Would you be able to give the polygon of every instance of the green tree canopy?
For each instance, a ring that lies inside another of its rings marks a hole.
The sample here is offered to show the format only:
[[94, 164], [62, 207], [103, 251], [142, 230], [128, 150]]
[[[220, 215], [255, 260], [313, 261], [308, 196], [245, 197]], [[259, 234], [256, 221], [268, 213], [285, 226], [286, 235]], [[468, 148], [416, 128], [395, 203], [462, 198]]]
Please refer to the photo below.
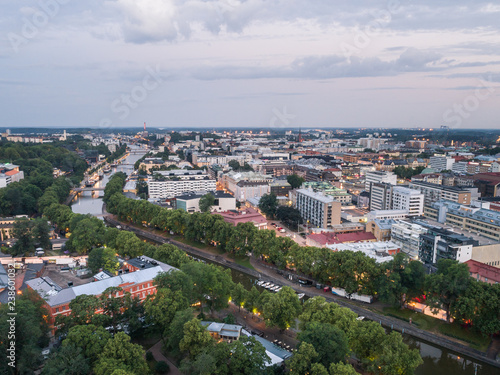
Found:
[[278, 205], [277, 199], [275, 194], [273, 193], [269, 193], [271, 194], [264, 194], [260, 199], [259, 204], [259, 208], [264, 214], [270, 218], [274, 218]]
[[301, 187], [300, 186], [305, 182], [305, 179], [301, 177], [296, 174], [292, 174], [292, 175], [287, 176], [287, 180], [290, 185], [291, 185], [292, 189], [296, 189]]
[[295, 292], [292, 288], [285, 286], [277, 293], [272, 295], [267, 303], [264, 304], [263, 309], [263, 314], [267, 325], [272, 326], [276, 326], [282, 330], [283, 330], [295, 325], [295, 320], [301, 312], [301, 304]]
[[94, 371], [96, 375], [106, 375], [111, 374], [116, 370], [123, 370], [138, 375], [149, 374], [149, 368], [145, 359], [145, 351], [141, 346], [130, 342], [130, 337], [122, 332], [118, 332], [113, 338], [108, 340], [99, 358], [94, 367]]
[[201, 212], [210, 212], [211, 208], [215, 203], [215, 198], [213, 194], [209, 193], [206, 194], [200, 198], [199, 203], [199, 208]]

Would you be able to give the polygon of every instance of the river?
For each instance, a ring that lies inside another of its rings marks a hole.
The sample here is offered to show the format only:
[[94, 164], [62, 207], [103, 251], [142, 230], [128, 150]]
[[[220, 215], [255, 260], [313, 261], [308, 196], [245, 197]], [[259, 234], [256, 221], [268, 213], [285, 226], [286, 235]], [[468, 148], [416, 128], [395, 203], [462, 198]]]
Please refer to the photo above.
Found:
[[[101, 215], [103, 202], [101, 197], [104, 195], [104, 191], [97, 191], [93, 192], [87, 191], [76, 196], [71, 203], [72, 211], [76, 213], [83, 214]], [[117, 172], [123, 172], [130, 176], [134, 169], [133, 166], [137, 160], [139, 160], [147, 151], [138, 147], [131, 147], [131, 151], [142, 152], [130, 154], [125, 158], [123, 162], [116, 167], [113, 167], [111, 173], [104, 175], [103, 179], [99, 181], [93, 186], [97, 188], [105, 187], [110, 178]]]
[[[424, 363], [416, 369], [415, 375], [441, 375], [445, 374], [462, 375], [495, 375], [499, 373], [499, 369], [487, 364], [480, 363], [475, 360], [460, 355], [443, 348], [408, 335], [404, 335], [404, 340], [410, 347], [419, 349], [421, 355], [423, 359]], [[103, 191], [97, 191], [92, 196], [91, 192], [85, 192], [75, 198], [72, 203], [72, 210], [76, 213], [98, 215], [102, 215], [102, 199]], [[118, 171], [124, 172], [129, 176], [133, 171], [133, 164], [147, 152], [145, 150], [142, 154], [129, 154], [122, 164], [112, 169], [112, 172], [96, 183], [95, 187], [104, 187], [112, 175]], [[255, 279], [237, 270], [231, 269], [232, 277], [235, 282], [240, 282], [248, 289], [255, 283]], [[133, 150], [138, 150], [138, 148], [133, 148]]]

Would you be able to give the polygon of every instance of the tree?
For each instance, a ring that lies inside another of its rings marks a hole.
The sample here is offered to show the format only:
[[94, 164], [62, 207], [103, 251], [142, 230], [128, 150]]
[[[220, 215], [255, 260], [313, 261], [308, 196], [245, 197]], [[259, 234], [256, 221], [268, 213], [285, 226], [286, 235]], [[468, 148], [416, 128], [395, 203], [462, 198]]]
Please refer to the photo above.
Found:
[[349, 332], [349, 345], [351, 349], [356, 355], [365, 365], [369, 365], [374, 360], [376, 351], [377, 351], [385, 337], [385, 331], [383, 327], [375, 322], [371, 321], [356, 321]]
[[230, 271], [229, 269], [223, 270], [222, 268], [215, 265], [198, 262], [192, 262], [182, 265], [181, 270], [190, 276], [194, 286], [194, 293], [198, 301], [200, 301], [200, 311], [203, 312], [203, 303], [205, 303], [213, 310], [218, 310], [227, 307], [233, 284]]
[[330, 366], [329, 371], [330, 375], [356, 375], [358, 374], [352, 366], [353, 365], [342, 363], [332, 363]]
[[93, 217], [84, 217], [80, 220], [79, 220], [72, 232], [68, 246], [75, 250], [80, 254], [85, 254], [92, 248], [101, 246], [104, 242], [104, 238], [105, 228], [103, 222], [97, 218]]
[[127, 371], [133, 374], [140, 375], [149, 373], [149, 367], [144, 357], [145, 353], [144, 349], [139, 345], [131, 343], [129, 336], [122, 332], [118, 332], [113, 338], [108, 340], [99, 358], [94, 367], [94, 371], [96, 375], [106, 375], [111, 374], [116, 370], [120, 370]]
[[102, 321], [102, 316], [99, 314], [95, 314], [95, 311], [101, 308], [101, 303], [98, 297], [91, 295], [87, 295], [83, 294], [75, 297], [69, 304], [71, 312], [69, 316], [58, 315], [56, 319], [56, 325], [59, 325], [58, 333], [63, 333], [74, 326], [84, 325], [94, 323], [97, 325]]
[[23, 254], [27, 252], [31, 252], [34, 247], [34, 240], [31, 232], [33, 227], [33, 222], [26, 218], [20, 218], [15, 220], [12, 233], [13, 237], [16, 238], [16, 242], [13, 246], [11, 250], [12, 255], [18, 255]]
[[240, 170], [241, 166], [239, 162], [235, 160], [230, 160], [228, 163], [229, 167], [230, 167], [235, 171], [236, 171]]
[[297, 174], [294, 174], [287, 176], [287, 180], [290, 185], [291, 185], [292, 189], [296, 189], [301, 187], [300, 186], [305, 182], [305, 179], [301, 177], [300, 178]]
[[97, 326], [92, 324], [86, 325], [78, 325], [70, 328], [66, 337], [62, 343], [62, 347], [71, 347], [80, 349], [82, 354], [88, 361], [91, 367], [97, 360], [99, 356], [102, 352], [109, 339], [111, 339], [111, 334], [101, 326]]
[[420, 356], [418, 349], [409, 349], [407, 345], [403, 343], [401, 334], [394, 331], [385, 336], [380, 346], [378, 346], [375, 355], [375, 359], [367, 369], [369, 371], [377, 374], [392, 375], [400, 375], [413, 374], [413, 371], [423, 362]]
[[184, 310], [176, 312], [168, 330], [168, 334], [167, 345], [169, 349], [175, 352], [179, 351], [179, 347], [180, 343], [184, 336], [184, 330], [183, 328], [185, 324], [193, 319], [193, 310], [190, 308]]
[[205, 348], [214, 344], [214, 341], [205, 327], [200, 324], [200, 319], [194, 318], [188, 322], [184, 324], [183, 329], [184, 336], [183, 337], [179, 344], [180, 350], [184, 352], [189, 352], [190, 356], [193, 357], [202, 352]]
[[459, 297], [464, 294], [472, 280], [469, 275], [469, 269], [467, 265], [450, 259], [440, 259], [437, 264], [437, 272], [429, 276], [426, 281], [427, 287], [426, 287], [429, 298], [428, 301], [429, 305], [435, 309], [442, 307], [445, 309], [447, 316], [447, 322], [450, 318], [450, 312]]
[[64, 346], [56, 352], [52, 354], [47, 362], [44, 366], [42, 373], [42, 375], [84, 375], [89, 374], [91, 369], [88, 362], [82, 353], [80, 348], [72, 346]]
[[200, 198], [199, 203], [199, 208], [201, 212], [210, 212], [211, 208], [215, 203], [215, 198], [213, 194], [209, 193], [206, 194]]
[[285, 286], [277, 293], [272, 295], [268, 302], [263, 307], [263, 314], [266, 321], [266, 325], [279, 327], [282, 331], [290, 327], [295, 324], [295, 318], [300, 314], [301, 310], [300, 302], [294, 290], [289, 287]]
[[311, 322], [306, 325], [306, 329], [298, 334], [298, 339], [303, 342], [306, 342], [312, 345], [318, 354], [318, 361], [326, 367], [328, 367], [331, 363], [344, 362], [349, 352], [348, 341], [345, 333], [331, 324], [325, 323]]
[[274, 218], [278, 204], [276, 196], [273, 192], [269, 194], [264, 194], [260, 199], [258, 208], [267, 216], [271, 218]]
[[238, 306], [240, 312], [241, 307], [244, 306], [248, 295], [248, 291], [245, 289], [241, 283], [237, 283], [233, 288], [231, 292], [231, 297], [233, 302]]
[[266, 366], [271, 360], [267, 354], [265, 349], [260, 342], [259, 342], [253, 337], [242, 336], [237, 340], [232, 342], [229, 346], [230, 350], [229, 371], [230, 374], [240, 374], [244, 375], [246, 374], [251, 375], [260, 373], [264, 370]]
[[[48, 332], [49, 330], [47, 323], [43, 317], [49, 315], [44, 306], [44, 302], [34, 290], [26, 289], [20, 297], [16, 298], [15, 335], [15, 361], [6, 356], [10, 356], [9, 348], [11, 340], [6, 340], [12, 332], [9, 320], [13, 317], [7, 314], [11, 313], [10, 305], [6, 303], [0, 305], [0, 349], [5, 357], [0, 362], [0, 373], [5, 374], [17, 373], [22, 374], [33, 374], [39, 367], [42, 362], [41, 353], [41, 349], [49, 344]], [[15, 369], [8, 365], [14, 361]]]
[[38, 218], [34, 220], [33, 225], [32, 234], [35, 245], [40, 247], [44, 249], [49, 249], [51, 246], [49, 234], [50, 229], [48, 224], [46, 220], [42, 218]]
[[279, 206], [276, 211], [276, 218], [282, 222], [294, 228], [298, 228], [298, 225], [303, 222], [300, 211], [295, 208], [286, 206]]
[[177, 312], [188, 308], [189, 304], [187, 299], [180, 290], [174, 292], [167, 288], [160, 288], [154, 297], [150, 296], [145, 303], [145, 308], [146, 318], [158, 328], [162, 337], [165, 337], [168, 329]]
[[327, 368], [320, 363], [315, 363], [311, 365], [311, 369], [310, 374], [313, 375], [329, 375]]
[[310, 370], [311, 364], [315, 362], [318, 357], [318, 354], [312, 344], [305, 342], [301, 342], [297, 352], [296, 351], [287, 364], [287, 368], [289, 368], [292, 373], [299, 374], [307, 374]]
[[184, 272], [177, 270], [172, 270], [169, 272], [163, 272], [157, 275], [154, 280], [157, 287], [157, 289], [168, 288], [173, 292], [180, 291], [184, 297], [187, 298], [190, 303], [194, 303], [195, 301], [193, 295], [193, 282], [189, 276]]
[[119, 267], [119, 263], [113, 250], [109, 248], [97, 248], [90, 251], [88, 258], [88, 266], [93, 273], [97, 273], [101, 269], [108, 271], [113, 274], [116, 272]]

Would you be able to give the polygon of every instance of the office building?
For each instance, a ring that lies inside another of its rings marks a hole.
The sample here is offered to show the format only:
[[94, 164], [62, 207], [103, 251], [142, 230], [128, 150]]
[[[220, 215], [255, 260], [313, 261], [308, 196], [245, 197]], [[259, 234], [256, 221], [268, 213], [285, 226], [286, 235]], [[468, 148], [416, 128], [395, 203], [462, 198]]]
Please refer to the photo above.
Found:
[[459, 203], [468, 205], [471, 201], [471, 191], [464, 188], [457, 187], [453, 186], [446, 186], [429, 183], [421, 181], [411, 181], [408, 188], [418, 190], [424, 194], [424, 205], [429, 205], [434, 202], [441, 200], [447, 200]]

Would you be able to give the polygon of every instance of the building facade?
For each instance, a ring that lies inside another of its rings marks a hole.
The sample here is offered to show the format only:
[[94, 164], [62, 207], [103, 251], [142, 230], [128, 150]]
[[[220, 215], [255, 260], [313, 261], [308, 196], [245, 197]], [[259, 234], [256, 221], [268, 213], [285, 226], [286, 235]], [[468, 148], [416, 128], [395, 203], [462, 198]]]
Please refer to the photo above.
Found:
[[315, 192], [309, 189], [298, 189], [296, 192], [296, 207], [299, 211], [303, 219], [309, 224], [315, 227], [322, 228], [330, 228], [334, 225], [340, 224], [341, 220], [341, 203], [335, 200], [330, 196], [320, 193]]

